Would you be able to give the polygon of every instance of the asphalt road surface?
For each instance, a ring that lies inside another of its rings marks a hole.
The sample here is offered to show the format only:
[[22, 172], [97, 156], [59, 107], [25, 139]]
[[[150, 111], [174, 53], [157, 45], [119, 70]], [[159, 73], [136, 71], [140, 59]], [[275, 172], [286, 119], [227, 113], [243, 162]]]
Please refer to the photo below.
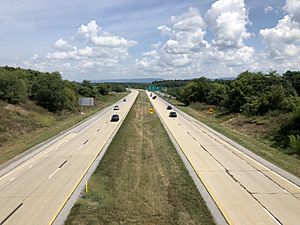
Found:
[[217, 205], [226, 220], [230, 224], [254, 225], [259, 224], [265, 225], [272, 224], [300, 224], [300, 187], [294, 184], [268, 168], [248, 156], [222, 139], [199, 123], [189, 118], [184, 114], [177, 110], [178, 118], [170, 118], [166, 102], [159, 98], [154, 99], [150, 99], [155, 110], [159, 115], [173, 136], [202, 182]]
[[[14, 169], [0, 177], [0, 224], [22, 225], [27, 224], [38, 225], [51, 224], [88, 169], [102, 149], [109, 138], [132, 106], [138, 94], [137, 90], [126, 96], [127, 102], [120, 101], [116, 104], [121, 108], [117, 111], [113, 111], [113, 106], [91, 119], [92, 122], [87, 121], [83, 124], [69, 132], [53, 144], [46, 148], [38, 154], [23, 163]], [[111, 115], [117, 112], [120, 117], [120, 122], [110, 122]]]

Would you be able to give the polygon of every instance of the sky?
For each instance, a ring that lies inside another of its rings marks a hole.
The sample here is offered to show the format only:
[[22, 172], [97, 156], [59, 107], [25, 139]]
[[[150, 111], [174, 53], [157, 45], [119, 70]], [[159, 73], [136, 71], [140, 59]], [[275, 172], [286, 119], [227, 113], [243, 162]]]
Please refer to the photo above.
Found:
[[0, 7], [0, 65], [16, 66], [50, 72], [59, 71], [65, 79], [80, 81], [84, 79], [92, 80], [138, 78], [188, 79], [203, 76], [210, 78], [233, 77], [246, 70], [267, 72], [275, 70], [281, 74], [289, 70], [300, 70], [300, 0], [294, 0], [149, 0], [145, 1], [137, 0], [41, 0], [1, 0]]

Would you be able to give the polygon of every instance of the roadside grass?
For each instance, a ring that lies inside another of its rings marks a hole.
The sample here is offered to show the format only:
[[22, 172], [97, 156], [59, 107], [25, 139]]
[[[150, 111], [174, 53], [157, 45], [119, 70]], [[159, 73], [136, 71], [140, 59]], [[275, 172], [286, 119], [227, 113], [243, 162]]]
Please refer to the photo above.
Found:
[[78, 112], [72, 113], [68, 112], [60, 115], [49, 112], [31, 102], [15, 106], [2, 102], [0, 102], [0, 110], [1, 114], [0, 123], [0, 165], [10, 159], [20, 154], [34, 146], [48, 139], [73, 126], [106, 107], [112, 104], [125, 96], [128, 93], [110, 93], [109, 95], [103, 96], [96, 102], [96, 106], [92, 108], [83, 107], [83, 114]]
[[[244, 147], [248, 149], [267, 160], [300, 178], [300, 159], [295, 155], [291, 155], [281, 149], [271, 147], [271, 143], [266, 140], [262, 140], [261, 135], [257, 135], [257, 137], [254, 137], [246, 134], [238, 131], [232, 127], [229, 127], [223, 124], [223, 122], [226, 116], [228, 117], [228, 115], [222, 116], [217, 116], [206, 114], [207, 108], [204, 113], [203, 109], [196, 109], [190, 106], [185, 106], [180, 102], [176, 100], [164, 97], [164, 99], [168, 101], [173, 104], [181, 110], [186, 113], [203, 123], [226, 136]], [[252, 132], [256, 132], [253, 129]]]
[[74, 206], [65, 224], [69, 225], [80, 224], [87, 224], [91, 225], [96, 224], [118, 224], [159, 225], [168, 224], [172, 225], [181, 224], [214, 224], [213, 220], [209, 212], [205, 203], [188, 173], [160, 121], [156, 114], [150, 114], [148, 111], [151, 105], [144, 91], [140, 93], [136, 101], [120, 129], [110, 145], [104, 157], [88, 182], [88, 187], [89, 191], [80, 198]]

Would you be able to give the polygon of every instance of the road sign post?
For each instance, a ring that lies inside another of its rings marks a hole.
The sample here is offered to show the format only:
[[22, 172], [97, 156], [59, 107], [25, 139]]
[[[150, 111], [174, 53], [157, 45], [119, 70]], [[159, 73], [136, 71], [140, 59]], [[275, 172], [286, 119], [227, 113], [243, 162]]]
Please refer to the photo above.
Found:
[[212, 120], [212, 116], [214, 112], [214, 109], [213, 108], [209, 108], [208, 110], [209, 120], [211, 121]]

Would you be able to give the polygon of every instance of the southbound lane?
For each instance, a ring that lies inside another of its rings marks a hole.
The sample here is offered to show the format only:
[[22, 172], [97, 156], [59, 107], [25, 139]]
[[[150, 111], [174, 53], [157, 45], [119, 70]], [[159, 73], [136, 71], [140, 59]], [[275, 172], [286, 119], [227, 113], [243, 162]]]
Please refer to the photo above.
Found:
[[154, 108], [173, 136], [195, 171], [229, 224], [241, 224], [245, 225], [264, 224], [300, 224], [300, 187], [253, 159], [212, 132], [200, 123], [192, 119], [177, 109], [178, 118], [172, 118], [168, 117], [169, 110], [165, 110], [168, 104], [159, 97], [154, 100], [149, 97]]

